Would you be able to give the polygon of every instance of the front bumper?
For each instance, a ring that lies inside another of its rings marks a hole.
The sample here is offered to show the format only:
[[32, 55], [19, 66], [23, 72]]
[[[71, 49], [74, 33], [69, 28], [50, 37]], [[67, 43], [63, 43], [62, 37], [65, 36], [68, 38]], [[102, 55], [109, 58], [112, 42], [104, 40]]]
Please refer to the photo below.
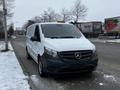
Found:
[[72, 60], [61, 60], [60, 58], [54, 59], [56, 58], [52, 59], [54, 58], [49, 58], [49, 56], [45, 56], [45, 55], [42, 57], [44, 65], [44, 69], [46, 73], [55, 74], [62, 74], [75, 73], [90, 72], [96, 70], [97, 65], [98, 63], [98, 59], [97, 59], [91, 60], [93, 59], [89, 60], [78, 60], [80, 61]]

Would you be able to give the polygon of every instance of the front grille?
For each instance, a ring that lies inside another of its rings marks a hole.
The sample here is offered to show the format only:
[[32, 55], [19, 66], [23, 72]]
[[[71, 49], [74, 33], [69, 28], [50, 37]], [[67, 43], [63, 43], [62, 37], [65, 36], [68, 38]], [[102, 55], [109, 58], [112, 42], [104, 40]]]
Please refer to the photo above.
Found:
[[[58, 54], [60, 58], [65, 59], [70, 59], [75, 60], [73, 59], [78, 60], [86, 60], [91, 59], [92, 55], [92, 50], [83, 50], [79, 51], [69, 51], [59, 52]], [[80, 53], [80, 58], [76, 58], [76, 54], [75, 56], [76, 53]]]

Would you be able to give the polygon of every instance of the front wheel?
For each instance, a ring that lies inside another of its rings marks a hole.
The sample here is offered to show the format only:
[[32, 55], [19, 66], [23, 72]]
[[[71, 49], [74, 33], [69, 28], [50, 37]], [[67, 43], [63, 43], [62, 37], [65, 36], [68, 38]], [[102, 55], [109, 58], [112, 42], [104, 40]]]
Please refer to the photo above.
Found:
[[38, 67], [38, 71], [41, 77], [46, 77], [46, 72], [45, 74], [44, 68], [42, 62], [42, 61], [39, 57]]

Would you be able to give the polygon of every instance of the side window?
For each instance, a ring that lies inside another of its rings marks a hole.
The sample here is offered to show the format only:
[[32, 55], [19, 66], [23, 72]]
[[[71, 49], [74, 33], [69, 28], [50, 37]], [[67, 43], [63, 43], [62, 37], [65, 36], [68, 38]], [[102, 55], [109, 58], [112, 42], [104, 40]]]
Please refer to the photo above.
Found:
[[35, 31], [34, 36], [37, 37], [37, 40], [40, 41], [40, 36], [39, 27], [38, 24], [35, 28]]

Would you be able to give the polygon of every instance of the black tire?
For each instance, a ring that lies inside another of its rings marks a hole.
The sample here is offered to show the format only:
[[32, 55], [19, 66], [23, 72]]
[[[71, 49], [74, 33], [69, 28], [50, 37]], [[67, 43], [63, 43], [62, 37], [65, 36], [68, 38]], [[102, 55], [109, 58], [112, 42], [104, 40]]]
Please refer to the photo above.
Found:
[[26, 46], [26, 51], [27, 59], [31, 60], [32, 58], [28, 52], [28, 50]]
[[39, 59], [38, 64], [38, 71], [40, 76], [42, 77], [46, 77], [47, 76], [44, 70], [43, 64], [41, 58], [39, 56], [38, 61]]

